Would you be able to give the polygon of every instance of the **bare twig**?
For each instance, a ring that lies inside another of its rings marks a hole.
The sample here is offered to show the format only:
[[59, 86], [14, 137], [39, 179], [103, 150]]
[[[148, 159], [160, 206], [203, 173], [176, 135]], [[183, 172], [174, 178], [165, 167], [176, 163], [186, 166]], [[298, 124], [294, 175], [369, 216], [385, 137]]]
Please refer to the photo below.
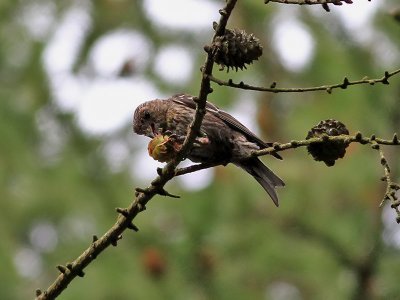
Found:
[[315, 5], [328, 4], [341, 5], [344, 3], [351, 4], [353, 3], [352, 0], [264, 0], [264, 3], [267, 4], [271, 2], [273, 2], [283, 4], [288, 4], [307, 5]]
[[391, 177], [391, 171], [388, 163], [383, 151], [380, 146], [376, 143], [372, 143], [372, 148], [378, 151], [379, 151], [380, 161], [384, 169], [384, 175], [381, 179], [386, 182], [387, 185], [385, 194], [381, 203], [380, 206], [383, 206], [384, 203], [389, 200], [391, 203], [391, 207], [396, 211], [397, 215], [396, 219], [397, 223], [400, 223], [400, 212], [399, 208], [400, 204], [400, 201], [395, 193], [400, 189], [400, 185], [394, 182], [393, 181]]
[[175, 176], [180, 176], [186, 174], [196, 172], [205, 169], [215, 167], [221, 165], [220, 163], [202, 163], [198, 164], [195, 164], [188, 167], [178, 169], [177, 168], [175, 172]]
[[255, 151], [254, 150], [252, 154], [255, 156], [261, 156], [289, 149], [295, 149], [295, 148], [307, 146], [314, 143], [321, 143], [330, 141], [335, 142], [343, 142], [348, 144], [356, 142], [362, 144], [372, 144], [374, 143], [384, 145], [400, 145], [400, 141], [398, 139], [396, 133], [391, 140], [373, 137], [364, 137], [361, 133], [357, 132], [354, 136], [350, 135], [328, 136], [317, 137], [304, 140], [294, 140], [290, 142], [286, 143], [275, 143], [270, 147]]
[[322, 5], [322, 7], [325, 11], [330, 12], [330, 9], [328, 4], [331, 4], [339, 6], [343, 4], [344, 3], [351, 4], [354, 2], [351, 0], [264, 0], [264, 3], [267, 4], [271, 2], [273, 2], [283, 4], [287, 4], [308, 5]]
[[380, 78], [370, 79], [366, 77], [360, 80], [353, 81], [349, 81], [346, 76], [341, 83], [334, 84], [330, 85], [325, 85], [313, 87], [297, 88], [277, 88], [277, 83], [273, 82], [269, 87], [262, 87], [246, 84], [242, 82], [238, 83], [234, 83], [231, 79], [227, 81], [222, 80], [217, 78], [213, 76], [210, 76], [210, 80], [216, 83], [221, 86], [226, 86], [246, 90], [250, 90], [266, 92], [281, 93], [294, 93], [316, 91], [325, 91], [331, 93], [333, 89], [339, 89], [337, 88], [345, 89], [349, 86], [355, 85], [366, 84], [374, 85], [375, 83], [389, 84], [388, 79], [393, 76], [400, 73], [400, 68], [391, 72], [385, 71], [383, 76]]
[[[76, 259], [71, 263], [67, 263], [65, 268], [59, 267], [60, 274], [52, 284], [44, 291], [36, 290], [36, 300], [54, 299], [64, 291], [70, 282], [78, 276], [84, 276], [83, 269], [87, 266], [101, 253], [111, 245], [116, 246], [118, 241], [122, 236], [121, 234], [127, 229], [132, 229], [137, 231], [137, 227], [131, 222], [141, 211], [145, 210], [147, 202], [157, 194], [165, 195], [175, 197], [164, 190], [164, 185], [175, 176], [175, 169], [180, 162], [187, 154], [190, 150], [199, 130], [205, 111], [205, 107], [207, 96], [211, 91], [209, 77], [211, 75], [213, 67], [213, 59], [209, 53], [202, 71], [203, 75], [200, 89], [195, 116], [181, 150], [177, 155], [177, 157], [158, 172], [159, 176], [154, 179], [149, 187], [145, 189], [136, 189], [136, 198], [127, 209], [117, 209], [120, 214], [116, 222], [102, 237], [94, 239], [89, 247]], [[223, 35], [228, 20], [237, 0], [228, 0], [224, 9], [220, 10], [221, 17], [213, 38], [213, 40], [218, 36]]]

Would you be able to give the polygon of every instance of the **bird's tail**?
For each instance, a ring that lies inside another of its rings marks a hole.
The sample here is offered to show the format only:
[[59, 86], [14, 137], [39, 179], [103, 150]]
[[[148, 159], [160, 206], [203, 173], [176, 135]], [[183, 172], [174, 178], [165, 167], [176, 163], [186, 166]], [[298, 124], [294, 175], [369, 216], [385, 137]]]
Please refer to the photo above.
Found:
[[285, 186], [285, 183], [257, 158], [252, 158], [237, 162], [234, 164], [243, 169], [248, 173], [253, 176], [269, 195], [273, 201], [276, 206], [279, 206], [278, 197], [276, 192], [275, 187]]

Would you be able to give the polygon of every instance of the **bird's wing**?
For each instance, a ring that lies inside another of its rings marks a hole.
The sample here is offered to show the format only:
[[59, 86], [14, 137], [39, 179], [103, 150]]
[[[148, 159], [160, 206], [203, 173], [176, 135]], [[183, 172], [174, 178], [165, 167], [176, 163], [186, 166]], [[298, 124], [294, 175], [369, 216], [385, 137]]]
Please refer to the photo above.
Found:
[[[179, 94], [172, 96], [172, 99], [175, 103], [183, 105], [190, 108], [194, 110], [196, 109], [196, 103], [193, 101], [194, 97], [186, 94]], [[219, 111], [219, 108], [211, 103], [207, 101], [206, 104], [206, 110], [214, 114]]]
[[[266, 148], [272, 146], [272, 143], [265, 142], [257, 136], [252, 132], [245, 126], [236, 119], [226, 112], [220, 109], [213, 104], [207, 101], [206, 104], [206, 111], [216, 116], [224, 122], [230, 127], [235, 130], [241, 133], [250, 141], [255, 143], [262, 148]], [[192, 109], [196, 109], [196, 104], [193, 100], [192, 96], [184, 94], [177, 94], [172, 97], [172, 101], [179, 104], [183, 105]], [[279, 159], [283, 158], [277, 153], [272, 153], [273, 156]]]
[[[251, 131], [244, 125], [235, 118], [229, 114], [224, 111], [218, 109], [217, 116], [233, 129], [240, 132], [250, 141], [255, 143], [262, 148], [267, 148], [273, 145], [272, 144], [272, 143], [265, 142], [262, 140]], [[278, 153], [274, 152], [270, 154], [279, 159], [282, 160], [282, 158]]]
[[[266, 148], [272, 146], [272, 143], [267, 143], [262, 140], [252, 132], [244, 125], [235, 118], [229, 114], [222, 110], [221, 110], [216, 106], [210, 102], [206, 102], [206, 108], [207, 112], [215, 115], [233, 129], [243, 134], [248, 140], [257, 144], [262, 148]], [[172, 97], [174, 102], [196, 110], [196, 104], [193, 100], [192, 96], [184, 94], [178, 94]], [[282, 159], [280, 155], [276, 153], [271, 154], [277, 158]]]
[[[253, 133], [244, 125], [235, 118], [229, 114], [222, 110], [221, 110], [216, 106], [210, 102], [206, 102], [206, 111], [216, 116], [223, 121], [230, 127], [235, 130], [240, 132], [248, 138], [253, 142], [260, 144], [260, 146], [268, 147], [270, 145], [264, 142]], [[196, 109], [196, 104], [193, 100], [193, 97], [188, 95], [183, 94], [179, 94], [172, 97], [173, 101], [176, 103], [183, 105], [192, 109]]]
[[252, 132], [244, 125], [235, 118], [229, 114], [224, 111], [220, 110], [219, 110], [217, 114], [219, 118], [223, 120], [226, 124], [237, 131], [241, 132], [248, 140], [257, 144], [262, 147], [268, 147], [272, 144], [268, 143], [267, 143], [262, 140]]

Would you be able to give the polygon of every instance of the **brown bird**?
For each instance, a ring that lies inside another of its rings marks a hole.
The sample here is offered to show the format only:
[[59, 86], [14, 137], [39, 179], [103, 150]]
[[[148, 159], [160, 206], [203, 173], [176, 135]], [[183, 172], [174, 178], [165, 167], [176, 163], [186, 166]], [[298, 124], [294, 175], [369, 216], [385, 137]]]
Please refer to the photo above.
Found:
[[[275, 188], [285, 185], [283, 181], [276, 175], [256, 157], [251, 156], [252, 151], [257, 150], [271, 146], [271, 144], [263, 141], [236, 119], [232, 116], [211, 103], [207, 101], [206, 106], [206, 112], [200, 129], [200, 133], [196, 140], [192, 149], [188, 155], [189, 159], [194, 162], [223, 164], [232, 163], [241, 168], [254, 177], [270, 196], [277, 207], [279, 205], [278, 198]], [[133, 129], [135, 133], [153, 138], [157, 136], [170, 134], [174, 136], [174, 141], [179, 140], [183, 142], [194, 116], [196, 105], [192, 96], [184, 94], [177, 94], [166, 100], [156, 99], [140, 104], [134, 112], [133, 123]], [[276, 158], [283, 159], [276, 153], [272, 153]]]

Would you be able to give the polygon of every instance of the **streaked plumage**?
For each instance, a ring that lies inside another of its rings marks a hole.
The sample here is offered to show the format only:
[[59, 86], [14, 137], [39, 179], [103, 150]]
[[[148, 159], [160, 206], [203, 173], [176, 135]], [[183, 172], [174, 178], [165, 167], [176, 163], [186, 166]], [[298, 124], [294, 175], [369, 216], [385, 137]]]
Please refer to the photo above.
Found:
[[[209, 163], [219, 163], [224, 164], [231, 163], [243, 169], [255, 178], [267, 192], [278, 207], [278, 198], [274, 187], [285, 186], [283, 181], [277, 176], [256, 157], [251, 157], [251, 151], [258, 150], [270, 146], [271, 144], [264, 142], [241, 123], [231, 115], [221, 110], [210, 102], [206, 103], [206, 114], [203, 120], [199, 136], [196, 140], [195, 145], [187, 157], [194, 162]], [[133, 129], [135, 133], [147, 136], [153, 138], [158, 134], [164, 134], [168, 132], [175, 134], [179, 137], [185, 137], [189, 126], [193, 119], [196, 106], [191, 95], [179, 94], [165, 100], [158, 99], [146, 102], [138, 106], [134, 114], [133, 123]], [[277, 153], [273, 153], [274, 157], [281, 158]]]

